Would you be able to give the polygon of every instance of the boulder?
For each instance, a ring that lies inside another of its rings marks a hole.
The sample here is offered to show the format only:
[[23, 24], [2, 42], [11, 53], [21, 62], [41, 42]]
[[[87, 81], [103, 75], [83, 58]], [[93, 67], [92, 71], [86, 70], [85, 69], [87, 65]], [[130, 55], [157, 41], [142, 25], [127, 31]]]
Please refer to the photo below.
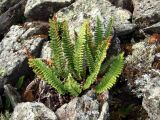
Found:
[[1, 0], [0, 3], [0, 15], [6, 11], [11, 7], [21, 1], [22, 0]]
[[[97, 16], [99, 17], [105, 27], [105, 29], [108, 24], [111, 16], [115, 16], [114, 27], [116, 29], [116, 33], [119, 35], [124, 34], [128, 34], [134, 30], [136, 26], [129, 21], [130, 20], [132, 15], [131, 14], [128, 10], [125, 10], [121, 8], [116, 8], [116, 6], [112, 5], [109, 1], [105, 0], [76, 0], [73, 4], [68, 7], [64, 8], [57, 12], [57, 19], [61, 21], [65, 20], [69, 21], [69, 26], [71, 33], [71, 35], [74, 35], [75, 31], [78, 32], [79, 28], [84, 20], [87, 19], [91, 21], [91, 25], [93, 32], [95, 28], [95, 26], [94, 28]], [[126, 32], [121, 32], [124, 30]]]
[[48, 21], [49, 17], [50, 17], [54, 14], [59, 10], [64, 7], [68, 6], [74, 1], [76, 0], [28, 0], [26, 6], [25, 5], [25, 10], [24, 14], [28, 19], [33, 20], [39, 20]]
[[58, 120], [54, 112], [52, 111], [48, 108], [42, 103], [34, 102], [35, 103], [29, 102], [25, 102], [27, 103], [21, 103], [16, 106], [14, 110], [10, 119], [11, 120]]
[[15, 25], [13, 25], [10, 29], [10, 30], [2, 40], [0, 43], [0, 64], [1, 68], [6, 72], [0, 77], [1, 84], [10, 83], [15, 84], [19, 77], [23, 75], [27, 74], [27, 73], [29, 69], [27, 60], [30, 55], [30, 54], [36, 57], [40, 55], [41, 49], [44, 40], [45, 41], [47, 39], [47, 35], [42, 35], [48, 32], [48, 27], [46, 24], [38, 23], [27, 23], [23, 25], [25, 26]]
[[[62, 120], [66, 119], [64, 120], [105, 120], [109, 118], [109, 106], [107, 101], [105, 100], [108, 99], [108, 92], [106, 93], [107, 95], [105, 97], [104, 103], [102, 103], [100, 104], [97, 100], [94, 92], [92, 90], [87, 93], [88, 94], [81, 96], [83, 97], [77, 97], [72, 100], [67, 104], [65, 104], [59, 108], [56, 112], [58, 119]], [[102, 107], [102, 108], [100, 107], [101, 105]]]
[[133, 16], [133, 21], [137, 24], [138, 24], [139, 27], [144, 28], [156, 23], [160, 21], [160, 1], [158, 0], [132, 0], [133, 2], [134, 7]]
[[[13, 6], [11, 7], [5, 12], [1, 15], [0, 16], [0, 22], [1, 20], [0, 25], [0, 35], [2, 35], [7, 32], [10, 27], [18, 21], [20, 21], [20, 19], [21, 19], [23, 15], [26, 2], [26, 0], [22, 0], [18, 2], [17, 0], [17, 3]], [[9, 1], [10, 4], [12, 0], [5, 0], [8, 1]], [[16, 0], [13, 0], [14, 1]]]

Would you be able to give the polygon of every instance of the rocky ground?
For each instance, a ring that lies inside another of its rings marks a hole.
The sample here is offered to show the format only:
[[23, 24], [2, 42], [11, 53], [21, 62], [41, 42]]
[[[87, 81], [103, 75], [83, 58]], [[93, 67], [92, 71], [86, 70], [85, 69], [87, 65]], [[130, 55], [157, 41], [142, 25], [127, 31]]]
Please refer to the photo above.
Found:
[[[160, 120], [160, 6], [160, 0], [1, 0], [0, 3], [0, 112], [5, 115], [5, 110], [9, 110], [11, 114], [10, 120], [98, 120], [105, 120], [109, 119], [114, 120]], [[93, 91], [91, 90], [84, 94], [80, 97], [72, 98], [68, 96], [61, 96], [55, 95], [54, 91], [44, 82], [34, 78], [34, 74], [28, 65], [28, 56], [31, 54], [36, 57], [40, 57], [44, 59], [50, 58], [51, 51], [49, 47], [48, 28], [48, 20], [54, 15], [56, 15], [59, 21], [66, 20], [69, 22], [70, 35], [74, 38], [74, 32], [78, 32], [83, 20], [89, 18], [91, 22], [93, 32], [97, 15], [103, 23], [104, 27], [106, 27], [111, 16], [115, 16], [112, 45], [109, 51], [109, 54], [114, 54], [124, 50], [125, 54], [125, 66], [121, 76], [119, 78], [117, 83], [109, 92], [107, 91], [101, 96], [95, 96]], [[16, 88], [16, 84], [21, 76], [25, 76], [23, 85], [20, 89]], [[103, 97], [103, 101], [98, 100], [99, 97]], [[57, 101], [62, 97], [63, 97], [63, 101]]]

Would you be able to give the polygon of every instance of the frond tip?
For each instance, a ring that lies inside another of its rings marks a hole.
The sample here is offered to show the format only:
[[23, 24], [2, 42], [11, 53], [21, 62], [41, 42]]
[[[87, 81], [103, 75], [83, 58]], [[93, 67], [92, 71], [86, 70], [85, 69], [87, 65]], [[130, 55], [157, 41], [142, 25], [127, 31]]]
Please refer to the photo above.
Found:
[[44, 64], [40, 59], [29, 59], [29, 66], [33, 68], [33, 70], [36, 74], [37, 75], [41, 78], [47, 81], [48, 85], [49, 84], [54, 88], [61, 94], [64, 94], [65, 92], [62, 82], [57, 78], [53, 70], [46, 66], [45, 62]]
[[113, 62], [110, 68], [109, 69], [109, 70], [104, 76], [102, 79], [102, 80], [96, 87], [96, 91], [97, 93], [101, 93], [108, 89], [110, 89], [116, 82], [117, 77], [120, 75], [123, 69], [124, 63], [124, 53], [119, 54], [116, 58], [115, 56], [115, 59], [113, 61]]

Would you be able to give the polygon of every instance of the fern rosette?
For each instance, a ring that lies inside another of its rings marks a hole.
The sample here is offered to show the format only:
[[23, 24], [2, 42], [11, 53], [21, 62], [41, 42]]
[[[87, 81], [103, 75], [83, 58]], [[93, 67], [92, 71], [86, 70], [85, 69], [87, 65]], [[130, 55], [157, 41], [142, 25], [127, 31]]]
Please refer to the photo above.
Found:
[[[105, 73], [100, 82], [96, 85], [95, 89], [97, 93], [101, 93], [108, 89], [110, 89], [116, 82], [117, 77], [120, 75], [123, 68], [124, 60], [123, 53], [120, 54], [114, 57], [110, 60], [106, 60], [107, 52], [109, 48], [112, 38], [111, 33], [112, 29], [113, 19], [110, 20], [107, 31], [105, 33], [103, 30], [102, 24], [99, 18], [97, 18], [95, 33], [93, 37], [90, 28], [88, 20], [84, 22], [81, 28], [77, 38], [74, 45], [69, 35], [68, 23], [65, 21], [60, 23], [55, 20], [57, 19], [50, 20], [50, 25], [49, 34], [51, 41], [50, 43], [52, 51], [52, 65], [49, 66], [39, 59], [29, 59], [29, 64], [33, 69], [37, 76], [44, 80], [49, 84], [60, 94], [65, 94], [69, 93], [72, 96], [78, 96], [84, 90], [89, 89], [92, 84], [94, 84], [97, 79], [99, 79], [98, 76], [101, 73]], [[103, 64], [104, 62], [106, 66], [110, 68], [104, 70]]]

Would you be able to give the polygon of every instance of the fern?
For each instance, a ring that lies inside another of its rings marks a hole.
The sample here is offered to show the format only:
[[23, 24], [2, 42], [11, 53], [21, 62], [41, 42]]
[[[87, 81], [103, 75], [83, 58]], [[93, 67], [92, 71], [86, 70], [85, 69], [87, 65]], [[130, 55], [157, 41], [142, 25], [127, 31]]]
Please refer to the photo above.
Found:
[[52, 57], [54, 61], [54, 64], [57, 70], [60, 75], [63, 74], [64, 64], [64, 59], [62, 50], [61, 43], [59, 35], [59, 30], [58, 25], [56, 21], [57, 20], [51, 20], [49, 21], [50, 23], [49, 35], [51, 39], [51, 41]]
[[[102, 79], [100, 83], [96, 88], [96, 93], [100, 93], [107, 89], [110, 89], [115, 83], [117, 78], [120, 74], [122, 70], [123, 66], [123, 53], [107, 61], [107, 63], [103, 65], [102, 63], [106, 57], [107, 51], [110, 45], [111, 39], [111, 33], [113, 21], [113, 18], [111, 18], [107, 31], [104, 36], [103, 31], [102, 24], [99, 18], [97, 17], [96, 27], [95, 30], [94, 39], [93, 39], [89, 25], [88, 21], [85, 21], [82, 26], [75, 42], [75, 46], [72, 42], [69, 35], [68, 25], [66, 21], [59, 23], [55, 20], [57, 19], [50, 20], [50, 24], [49, 35], [51, 39], [51, 43], [52, 55], [53, 62], [49, 67], [39, 59], [29, 59], [29, 66], [33, 68], [33, 70], [41, 79], [45, 80], [61, 94], [68, 93], [73, 96], [77, 96], [84, 90], [88, 89], [96, 80], [98, 76], [101, 72], [105, 74]], [[87, 74], [89, 70], [89, 75]]]
[[88, 78], [87, 78], [85, 83], [84, 84], [83, 88], [84, 90], [89, 88], [92, 83], [93, 85], [93, 83], [96, 79], [101, 67], [101, 65], [106, 56], [106, 51], [109, 47], [110, 43], [110, 40], [105, 40], [107, 41], [103, 41], [101, 44], [100, 49], [96, 52], [98, 52], [97, 55], [97, 57], [95, 61], [94, 70]]
[[107, 29], [105, 33], [105, 38], [109, 38], [107, 37], [111, 36], [112, 28], [114, 20], [114, 17], [111, 17], [109, 21]]
[[104, 39], [103, 38], [103, 33], [102, 24], [98, 16], [96, 22], [95, 35], [94, 33], [95, 39], [95, 43], [96, 47], [98, 47]]
[[81, 29], [79, 34], [78, 37], [78, 38], [75, 44], [74, 53], [73, 62], [74, 60], [74, 66], [76, 71], [79, 78], [81, 78], [81, 74], [83, 71], [83, 61], [84, 53], [86, 38], [85, 39], [86, 35], [86, 26], [87, 22], [84, 22]]
[[62, 25], [62, 37], [63, 47], [65, 55], [66, 59], [67, 57], [68, 62], [68, 66], [72, 72], [74, 72], [74, 68], [73, 57], [74, 47], [72, 43], [69, 35], [68, 24], [65, 20]]
[[96, 92], [99, 93], [100, 93], [106, 90], [106, 89], [110, 89], [116, 82], [116, 78], [120, 75], [124, 65], [124, 64], [123, 60], [124, 61], [123, 53], [122, 53], [118, 55], [113, 62], [113, 63], [109, 70], [104, 76], [102, 79], [102, 80], [96, 87]]
[[33, 68], [33, 70], [36, 74], [37, 75], [42, 79], [47, 81], [48, 85], [49, 84], [54, 88], [61, 94], [64, 94], [65, 92], [64, 87], [62, 83], [57, 77], [52, 69], [48, 68], [45, 63], [44, 63], [39, 59], [29, 59], [29, 66]]
[[70, 73], [69, 73], [68, 77], [64, 85], [64, 86], [66, 90], [67, 91], [71, 94], [70, 95], [74, 96], [78, 96], [81, 92], [82, 91], [78, 82], [74, 80]]

